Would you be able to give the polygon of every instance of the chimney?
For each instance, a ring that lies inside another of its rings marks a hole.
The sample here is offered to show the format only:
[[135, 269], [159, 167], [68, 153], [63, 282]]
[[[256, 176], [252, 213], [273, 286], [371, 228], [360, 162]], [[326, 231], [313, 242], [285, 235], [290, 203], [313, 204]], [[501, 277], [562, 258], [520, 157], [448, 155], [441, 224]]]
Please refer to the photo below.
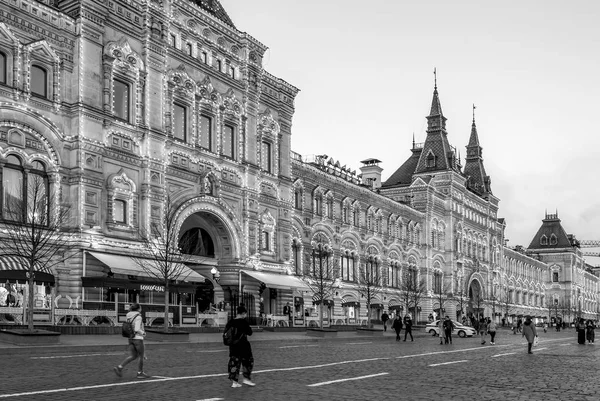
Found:
[[363, 183], [368, 184], [373, 191], [381, 187], [381, 173], [383, 169], [379, 166], [380, 160], [373, 158], [372, 158], [361, 161], [362, 165], [363, 164], [360, 168]]

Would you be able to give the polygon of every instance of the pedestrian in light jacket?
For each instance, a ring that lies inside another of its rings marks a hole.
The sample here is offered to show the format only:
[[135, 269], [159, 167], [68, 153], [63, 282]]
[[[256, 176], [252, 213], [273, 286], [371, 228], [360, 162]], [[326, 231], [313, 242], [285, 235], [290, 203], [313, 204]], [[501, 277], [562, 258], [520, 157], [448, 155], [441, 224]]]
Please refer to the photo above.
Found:
[[532, 347], [535, 340], [535, 337], [537, 337], [537, 333], [535, 325], [532, 322], [530, 317], [527, 317], [524, 323], [523, 322], [522, 336], [526, 338], [528, 345], [528, 354], [532, 354]]
[[491, 345], [495, 345], [496, 325], [496, 324], [493, 320], [488, 318], [488, 331], [490, 335], [490, 343]]
[[486, 343], [487, 329], [487, 321], [486, 319], [482, 317], [479, 321], [479, 326], [478, 328], [481, 340], [481, 343], [482, 345]]
[[128, 350], [130, 355], [126, 358], [120, 364], [113, 368], [114, 372], [118, 377], [122, 377], [123, 369], [126, 365], [135, 360], [138, 359], [138, 372], [136, 377], [139, 379], [147, 379], [151, 377], [144, 372], [145, 347], [144, 343], [145, 331], [141, 313], [141, 306], [137, 303], [130, 304], [130, 309], [126, 316], [127, 321], [131, 322], [133, 326], [134, 336], [128, 340]]
[[[438, 330], [439, 334], [440, 344], [444, 344], [445, 335], [444, 326], [444, 320], [440, 317], [438, 325]], [[445, 342], [447, 343], [447, 338]]]

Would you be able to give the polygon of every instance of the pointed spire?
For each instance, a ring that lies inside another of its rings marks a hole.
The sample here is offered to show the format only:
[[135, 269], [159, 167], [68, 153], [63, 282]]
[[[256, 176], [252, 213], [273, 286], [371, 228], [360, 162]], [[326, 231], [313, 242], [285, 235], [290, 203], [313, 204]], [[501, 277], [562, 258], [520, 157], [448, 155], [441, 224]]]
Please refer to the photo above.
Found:
[[437, 72], [434, 68], [434, 89], [432, 102], [430, 112], [428, 118], [428, 131], [441, 129], [445, 131], [445, 125], [446, 119], [443, 115], [441, 104], [437, 88]]
[[[478, 136], [475, 119], [475, 111], [476, 107], [473, 103], [473, 116], [471, 132], [469, 142], [467, 148], [472, 147], [479, 147], [480, 145], [479, 141]], [[477, 152], [480, 153], [480, 150]]]
[[475, 124], [475, 112], [476, 108], [475, 104], [473, 104], [473, 124]]
[[415, 147], [415, 135], [413, 130], [412, 146], [413, 150]]

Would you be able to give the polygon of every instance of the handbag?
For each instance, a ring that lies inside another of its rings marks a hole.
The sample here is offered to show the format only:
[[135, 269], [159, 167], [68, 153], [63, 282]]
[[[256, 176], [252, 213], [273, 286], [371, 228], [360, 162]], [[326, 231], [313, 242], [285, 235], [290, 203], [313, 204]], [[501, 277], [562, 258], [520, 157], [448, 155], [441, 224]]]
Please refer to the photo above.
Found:
[[535, 347], [539, 345], [539, 338], [536, 336], [534, 339], [533, 346]]

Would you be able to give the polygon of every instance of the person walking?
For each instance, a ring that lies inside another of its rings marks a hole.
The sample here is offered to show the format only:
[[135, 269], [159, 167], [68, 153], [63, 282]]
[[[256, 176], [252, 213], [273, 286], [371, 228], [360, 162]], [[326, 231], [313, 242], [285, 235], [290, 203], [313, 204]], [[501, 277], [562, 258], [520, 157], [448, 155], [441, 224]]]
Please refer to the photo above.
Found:
[[543, 329], [544, 333], [547, 333], [548, 324], [545, 320], [543, 324]]
[[585, 323], [583, 318], [581, 318], [577, 321], [576, 326], [576, 331], [578, 335], [578, 344], [585, 345], [586, 332]]
[[[441, 315], [440, 318], [438, 322], [438, 332], [440, 341], [440, 345], [443, 344], [444, 344], [445, 335], [444, 324], [444, 319], [441, 318]], [[447, 340], [445, 342], [447, 345]]]
[[446, 345], [447, 343], [452, 344], [452, 331], [454, 330], [455, 326], [451, 319], [450, 319], [448, 315], [446, 315], [443, 324], [445, 340]]
[[253, 334], [252, 328], [246, 319], [247, 315], [247, 311], [245, 305], [239, 305], [236, 311], [236, 317], [227, 323], [224, 330], [225, 332], [231, 327], [235, 328], [232, 343], [229, 347], [228, 378], [232, 381], [231, 387], [236, 388], [243, 386], [239, 381], [240, 366], [243, 368], [242, 375], [243, 373], [242, 383], [251, 386], [255, 386], [255, 383], [251, 381], [251, 374], [253, 369], [254, 361], [250, 343], [247, 338]]
[[593, 321], [591, 320], [587, 320], [586, 325], [586, 338], [588, 342], [588, 344], [594, 344], [595, 332], [595, 325]]
[[400, 341], [400, 334], [403, 326], [402, 319], [400, 315], [397, 315], [394, 321], [393, 320], [392, 328], [395, 330], [396, 334], [396, 341]]
[[141, 307], [137, 302], [130, 305], [130, 309], [126, 316], [126, 320], [132, 323], [134, 336], [128, 340], [128, 348], [130, 355], [117, 366], [113, 368], [114, 371], [118, 377], [122, 377], [122, 372], [124, 367], [138, 358], [138, 366], [137, 379], [146, 379], [151, 377], [144, 372], [145, 347], [144, 342], [145, 331], [141, 311]]
[[411, 341], [414, 341], [412, 333], [412, 319], [410, 314], [407, 314], [404, 318], [405, 333], [404, 340], [402, 341], [406, 341], [407, 335], [410, 335], [411, 339]]
[[389, 319], [389, 315], [385, 312], [383, 312], [382, 316], [381, 314], [381, 319], [383, 323], [383, 327], [384, 331], [387, 331], [387, 322]]
[[497, 327], [496, 323], [491, 319], [488, 319], [488, 326], [487, 328], [490, 335], [490, 343], [491, 345], [495, 345], [495, 338]]
[[528, 345], [528, 354], [532, 354], [532, 347], [536, 337], [537, 337], [537, 332], [535, 326], [532, 322], [530, 317], [526, 317], [526, 319], [523, 325], [522, 336], [526, 338]]
[[486, 319], [482, 317], [479, 321], [479, 326], [478, 328], [481, 340], [481, 344], [483, 345], [486, 343], [487, 329], [487, 321]]

